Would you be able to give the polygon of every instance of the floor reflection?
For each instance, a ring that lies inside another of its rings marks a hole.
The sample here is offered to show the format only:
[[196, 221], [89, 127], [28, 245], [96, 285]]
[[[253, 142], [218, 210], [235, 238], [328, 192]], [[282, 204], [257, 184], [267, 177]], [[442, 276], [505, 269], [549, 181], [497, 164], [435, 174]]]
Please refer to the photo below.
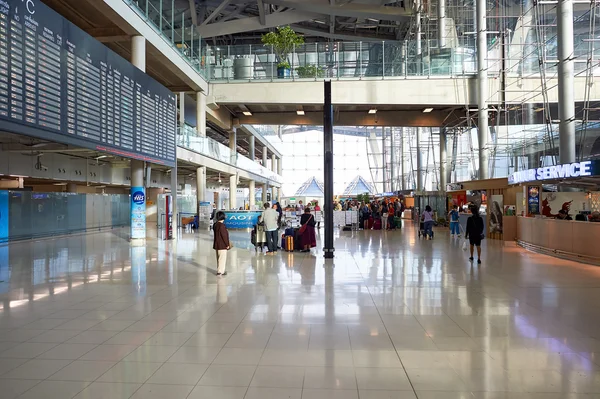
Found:
[[216, 277], [211, 233], [182, 234], [177, 242], [158, 240], [150, 233], [145, 247], [130, 247], [122, 230], [32, 242], [20, 242], [0, 247], [0, 389], [4, 397], [45, 397], [49, 398], [136, 397], [150, 393], [186, 398], [322, 398], [326, 397], [363, 398], [588, 398], [600, 396], [600, 309], [600, 269], [531, 253], [493, 241], [485, 242], [482, 266], [469, 264], [459, 242], [440, 229], [432, 241], [417, 240], [415, 230], [408, 224], [398, 232], [336, 232], [336, 259], [326, 261], [318, 247], [310, 254], [280, 252], [275, 256], [254, 253], [246, 231], [231, 231], [236, 247], [229, 253], [227, 278]]

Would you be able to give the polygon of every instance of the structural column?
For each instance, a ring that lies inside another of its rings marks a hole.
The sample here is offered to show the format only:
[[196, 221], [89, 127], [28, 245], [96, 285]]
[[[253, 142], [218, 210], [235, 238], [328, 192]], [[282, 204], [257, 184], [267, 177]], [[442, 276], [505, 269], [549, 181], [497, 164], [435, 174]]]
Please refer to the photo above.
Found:
[[267, 201], [267, 196], [268, 186], [267, 184], [263, 184], [262, 187], [262, 198], [263, 206]]
[[196, 169], [197, 189], [197, 194], [198, 216], [199, 212], [200, 203], [206, 201], [206, 167], [201, 166]]
[[416, 142], [417, 151], [416, 158], [416, 191], [418, 192], [423, 191], [422, 170], [422, 157], [420, 145], [421, 140], [422, 128], [417, 127]]
[[197, 132], [198, 136], [202, 137], [206, 137], [206, 94], [203, 92], [196, 92], [196, 112], [197, 128]]
[[256, 195], [255, 182], [254, 180], [250, 180], [249, 183], [249, 206], [250, 210], [253, 210], [256, 204], [255, 201]]
[[249, 138], [249, 158], [253, 161], [255, 161], [256, 156], [255, 155], [255, 138], [252, 134]]
[[440, 174], [439, 178], [440, 186], [439, 191], [446, 192], [447, 180], [447, 133], [446, 128], [440, 128], [440, 162], [439, 160], [440, 166]]
[[263, 147], [262, 160], [262, 166], [266, 168], [268, 168], [267, 164], [268, 158], [268, 149], [265, 145], [265, 147]]
[[401, 190], [406, 190], [405, 177], [405, 173], [404, 146], [404, 138], [405, 128], [403, 127], [401, 128], [400, 145], [400, 162], [401, 186]]
[[237, 164], [237, 130], [234, 126], [230, 132], [229, 130], [229, 139], [230, 159], [231, 157], [230, 162], [233, 166]]
[[[130, 216], [131, 220], [130, 229], [130, 234], [132, 242], [137, 243], [142, 243], [146, 237], [146, 193], [144, 185], [144, 161], [132, 160], [130, 162], [131, 188], [131, 209]], [[146, 39], [142, 36], [134, 36], [132, 39], [131, 58], [132, 64], [143, 72], [146, 70]]]
[[438, 0], [438, 45], [440, 49], [446, 47], [446, 0]]
[[[272, 157], [271, 166], [271, 170], [273, 173], [277, 173], [277, 159], [275, 154], [273, 154]], [[278, 195], [278, 190], [276, 187], [272, 187], [272, 201], [275, 202], [277, 201]]]
[[[277, 165], [277, 174], [280, 176], [282, 176], [282, 158], [279, 158]], [[277, 201], [280, 202], [281, 202], [282, 191], [281, 187], [278, 191]]]
[[[206, 137], [206, 94], [202, 92], [196, 92], [196, 119], [197, 121], [196, 132], [199, 137]], [[197, 212], [200, 216], [200, 203], [206, 201], [206, 166], [199, 166], [196, 171], [197, 187]]]
[[324, 202], [323, 206], [324, 214], [325, 236], [323, 249], [325, 258], [334, 258], [334, 239], [333, 204], [334, 190], [333, 171], [333, 117], [332, 92], [332, 86], [331, 81], [324, 81], [324, 121], [323, 125], [324, 155]]
[[390, 149], [391, 147], [390, 156], [390, 191], [392, 192], [396, 191], [396, 178], [395, 161], [396, 163], [395, 156], [396, 149], [395, 146], [395, 128], [390, 127]]
[[558, 56], [558, 110], [560, 122], [559, 127], [559, 163], [564, 164], [571, 163], [576, 161], [575, 137], [575, 115], [574, 92], [574, 61], [573, 14], [573, 0], [559, 0], [557, 10], [557, 24], [558, 32], [557, 36]]
[[479, 145], [478, 149], [479, 157], [479, 179], [489, 179], [489, 161], [488, 140], [489, 131], [488, 126], [488, 108], [487, 104], [488, 94], [487, 63], [487, 33], [486, 10], [486, 0], [477, 0], [476, 6], [477, 24], [477, 54], [478, 76], [478, 141]]
[[229, 195], [229, 206], [230, 210], [234, 210], [237, 209], [237, 174], [235, 175], [230, 176]]

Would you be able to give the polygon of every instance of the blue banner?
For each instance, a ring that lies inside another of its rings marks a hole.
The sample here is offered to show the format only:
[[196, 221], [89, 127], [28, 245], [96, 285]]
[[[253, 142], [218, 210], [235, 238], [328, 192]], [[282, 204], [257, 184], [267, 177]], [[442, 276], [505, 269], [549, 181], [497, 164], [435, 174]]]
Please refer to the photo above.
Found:
[[6, 190], [2, 190], [0, 193], [0, 242], [4, 242], [8, 241], [9, 235], [9, 192]]
[[232, 229], [240, 229], [253, 228], [258, 222], [258, 217], [262, 215], [262, 212], [230, 212], [224, 211], [226, 218], [224, 222], [225, 226]]
[[144, 187], [131, 187], [131, 239], [146, 239], [146, 200]]

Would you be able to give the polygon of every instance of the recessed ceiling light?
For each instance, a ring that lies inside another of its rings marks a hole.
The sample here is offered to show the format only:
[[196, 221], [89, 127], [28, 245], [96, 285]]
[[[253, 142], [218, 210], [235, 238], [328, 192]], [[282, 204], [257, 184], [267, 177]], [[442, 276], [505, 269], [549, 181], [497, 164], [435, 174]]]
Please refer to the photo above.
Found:
[[423, 111], [423, 113], [429, 113], [433, 111], [433, 108], [425, 108]]
[[371, 109], [367, 112], [370, 114], [375, 114], [377, 113], [377, 109], [373, 108], [374, 109]]
[[248, 116], [252, 116], [252, 113], [249, 111], [245, 111], [244, 110], [243, 115]]
[[297, 111], [297, 115], [302, 116], [306, 115], [305, 114], [305, 111], [303, 110], [297, 110], [296, 113]]

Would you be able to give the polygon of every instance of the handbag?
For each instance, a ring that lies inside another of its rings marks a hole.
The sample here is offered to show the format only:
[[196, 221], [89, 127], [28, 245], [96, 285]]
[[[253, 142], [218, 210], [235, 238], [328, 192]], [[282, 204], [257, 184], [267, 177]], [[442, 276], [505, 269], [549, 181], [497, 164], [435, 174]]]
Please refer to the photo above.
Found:
[[298, 231], [298, 234], [301, 235], [306, 231], [307, 227], [308, 224], [313, 217], [312, 214], [311, 216], [304, 225], [301, 226]]

